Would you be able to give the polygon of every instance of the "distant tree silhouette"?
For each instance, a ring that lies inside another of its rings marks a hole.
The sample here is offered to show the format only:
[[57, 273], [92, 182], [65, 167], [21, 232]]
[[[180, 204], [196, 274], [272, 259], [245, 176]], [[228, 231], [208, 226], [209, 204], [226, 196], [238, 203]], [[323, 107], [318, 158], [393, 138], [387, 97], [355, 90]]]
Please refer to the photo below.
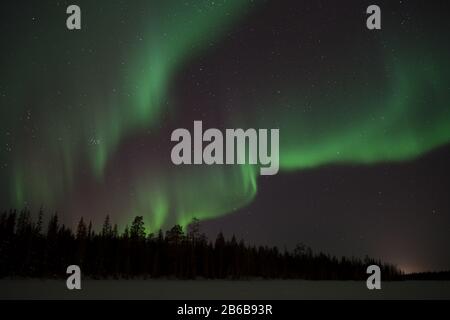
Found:
[[[47, 231], [43, 231], [44, 212], [42, 206], [38, 213], [36, 223], [32, 220], [30, 210], [26, 208], [17, 213], [17, 210], [4, 211], [0, 216], [0, 277], [14, 276], [29, 277], [66, 277], [65, 271], [68, 265], [79, 264], [84, 275], [94, 278], [167, 277], [183, 278], [236, 279], [259, 278], [361, 280], [367, 278], [366, 267], [371, 264], [380, 265], [384, 280], [393, 280], [406, 278], [397, 267], [367, 257], [363, 259], [343, 257], [339, 258], [322, 253], [315, 253], [307, 246], [300, 244], [291, 252], [286, 249], [282, 252], [276, 247], [246, 245], [243, 240], [238, 240], [234, 235], [228, 241], [221, 231], [212, 243], [201, 230], [201, 222], [194, 218], [184, 231], [182, 225], [175, 225], [164, 233], [162, 229], [147, 235], [143, 217], [139, 215], [133, 219], [130, 227], [126, 226], [124, 232], [120, 233], [116, 224], [112, 225], [110, 217], [106, 216], [99, 233], [95, 233], [91, 220], [87, 227], [85, 220], [81, 217], [74, 232], [60, 223], [56, 213], [49, 217]], [[410, 278], [450, 278], [450, 272], [422, 274]]]
[[112, 236], [112, 229], [110, 221], [110, 219], [109, 215], [107, 215], [104, 222], [102, 229], [102, 235], [104, 238], [108, 238]]
[[38, 219], [37, 221], [35, 230], [36, 234], [41, 234], [43, 225], [43, 223], [44, 213], [43, 208], [42, 205], [38, 213]]
[[86, 240], [87, 236], [87, 228], [83, 218], [81, 218], [79, 222], [77, 227], [77, 231], [76, 236], [77, 240]]
[[143, 218], [142, 216], [136, 216], [133, 221], [131, 226], [130, 233], [130, 238], [134, 240], [142, 240], [144, 237], [145, 239], [145, 230]]
[[166, 232], [166, 238], [169, 244], [175, 245], [175, 246], [180, 244], [182, 241], [184, 237], [184, 233], [182, 228], [180, 225], [176, 225]]

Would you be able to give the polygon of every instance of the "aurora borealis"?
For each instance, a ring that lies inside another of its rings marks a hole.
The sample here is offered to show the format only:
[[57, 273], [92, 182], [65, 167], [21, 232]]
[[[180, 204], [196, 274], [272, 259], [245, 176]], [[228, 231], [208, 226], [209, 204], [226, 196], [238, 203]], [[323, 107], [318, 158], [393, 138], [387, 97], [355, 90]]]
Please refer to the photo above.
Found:
[[[400, 172], [416, 172], [405, 168], [429, 155], [448, 147], [450, 140], [450, 47], [443, 31], [449, 29], [443, 0], [431, 6], [415, 1], [378, 1], [383, 13], [383, 30], [371, 32], [365, 28], [366, 1], [350, 1], [342, 8], [332, 1], [174, 1], [75, 1], [82, 9], [82, 31], [65, 30], [65, 9], [70, 2], [9, 3], [1, 15], [2, 41], [0, 84], [1, 201], [4, 208], [42, 205], [61, 214], [65, 223], [74, 224], [81, 215], [100, 222], [108, 214], [123, 227], [134, 215], [143, 215], [149, 232], [178, 223], [185, 225], [194, 217], [211, 221], [213, 227], [233, 231], [241, 215], [247, 216], [247, 208], [256, 207], [254, 229], [262, 228], [258, 215], [269, 224], [279, 216], [274, 210], [284, 210], [289, 217], [270, 238], [275, 239], [292, 225], [308, 224], [307, 199], [294, 192], [306, 188], [302, 176], [317, 173], [319, 181], [335, 180], [321, 173], [353, 176], [355, 172], [395, 167]], [[170, 162], [170, 134], [175, 128], [191, 127], [194, 120], [202, 120], [208, 128], [280, 128], [280, 176], [260, 178], [256, 166], [199, 166], [177, 167]], [[432, 240], [423, 247], [437, 247], [436, 242], [449, 244], [448, 230], [434, 231], [434, 223], [449, 227], [447, 185], [438, 183], [433, 195], [426, 197], [434, 207], [401, 205], [397, 203], [410, 198], [405, 194], [423, 194], [419, 184], [407, 182], [414, 177], [394, 173], [386, 176], [379, 189], [396, 183], [403, 193], [389, 198], [392, 205], [376, 213], [391, 222], [392, 212], [412, 209], [412, 216], [438, 211], [441, 220], [430, 223], [423, 236]], [[352, 225], [352, 212], [362, 209], [372, 213], [379, 209], [367, 199], [367, 206], [350, 204], [347, 212], [332, 212], [340, 218], [335, 225]], [[364, 248], [349, 251], [356, 254], [367, 252], [383, 255], [387, 244], [374, 248], [378, 238], [374, 235]], [[322, 211], [333, 211], [321, 193], [310, 194]], [[395, 221], [401, 238], [424, 242], [403, 229], [404, 221]], [[268, 235], [261, 236], [249, 226], [249, 239], [270, 241]], [[449, 258], [437, 258], [429, 266], [450, 267]], [[280, 191], [291, 197], [273, 198], [270, 207], [266, 195]], [[354, 195], [349, 192], [343, 204], [355, 198], [372, 199], [366, 194]], [[398, 263], [413, 265], [412, 258], [404, 252]], [[348, 250], [348, 243], [334, 249], [338, 252]], [[314, 245], [314, 235], [308, 239]]]

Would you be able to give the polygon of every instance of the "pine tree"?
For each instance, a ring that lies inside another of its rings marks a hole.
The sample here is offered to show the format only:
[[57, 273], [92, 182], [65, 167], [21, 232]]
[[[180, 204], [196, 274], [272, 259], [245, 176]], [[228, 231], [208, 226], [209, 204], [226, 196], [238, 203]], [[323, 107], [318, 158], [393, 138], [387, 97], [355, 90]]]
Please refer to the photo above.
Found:
[[109, 215], [107, 215], [104, 222], [102, 229], [102, 237], [105, 238], [111, 237], [112, 233], [112, 229], [110, 221], [110, 219]]
[[92, 225], [92, 221], [90, 221], [88, 227], [88, 232], [87, 236], [89, 240], [93, 238], [93, 232]]
[[130, 233], [130, 238], [134, 240], [143, 239], [145, 238], [145, 230], [143, 218], [142, 216], [136, 216], [133, 221], [131, 226]]
[[[84, 222], [83, 218], [81, 218], [79, 222], [77, 227], [77, 231], [76, 236], [78, 240], [82, 240], [86, 239], [88, 234], [87, 232], [87, 228], [85, 223]], [[91, 229], [91, 224], [90, 227]]]
[[194, 217], [191, 222], [188, 226], [187, 235], [188, 239], [194, 243], [195, 244], [199, 239], [200, 241], [200, 220]]
[[129, 228], [127, 224], [124, 230], [123, 237], [124, 239], [128, 239], [130, 236], [129, 232]]
[[180, 225], [176, 225], [166, 232], [166, 238], [168, 242], [168, 243], [177, 245], [178, 244], [183, 240], [184, 234], [182, 227]]
[[118, 229], [117, 223], [116, 225], [115, 223], [112, 231], [112, 237], [115, 239], [117, 239], [119, 234]]
[[57, 235], [59, 230], [59, 221], [57, 213], [56, 213], [50, 218], [49, 222], [47, 234], [47, 238], [50, 240], [56, 240]]
[[28, 228], [30, 227], [31, 223], [31, 216], [30, 212], [28, 208], [24, 208], [20, 213], [17, 222], [17, 234], [19, 235], [23, 235], [28, 232]]
[[37, 235], [41, 234], [42, 230], [43, 222], [44, 213], [42, 205], [38, 213], [38, 219], [36, 224], [36, 228], [35, 230]]

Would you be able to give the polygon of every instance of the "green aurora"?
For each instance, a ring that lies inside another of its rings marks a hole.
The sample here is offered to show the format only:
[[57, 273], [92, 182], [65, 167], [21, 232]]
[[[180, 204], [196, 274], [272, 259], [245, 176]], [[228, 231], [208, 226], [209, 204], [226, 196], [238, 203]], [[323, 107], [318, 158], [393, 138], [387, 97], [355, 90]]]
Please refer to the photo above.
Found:
[[[229, 213], [250, 203], [257, 194], [258, 169], [252, 166], [175, 168], [152, 166], [140, 174], [130, 175], [129, 182], [136, 192], [130, 197], [121, 191], [110, 190], [106, 178], [108, 167], [127, 140], [138, 134], [158, 135], [162, 122], [169, 123], [184, 104], [171, 95], [172, 85], [178, 71], [214, 46], [236, 25], [254, 10], [256, 5], [245, 1], [197, 1], [181, 7], [178, 1], [166, 1], [156, 7], [147, 0], [138, 4], [140, 14], [119, 10], [119, 4], [109, 4], [111, 15], [102, 15], [87, 3], [82, 10], [100, 18], [97, 23], [87, 22], [81, 36], [70, 39], [64, 31], [54, 31], [52, 40], [40, 42], [30, 37], [19, 43], [17, 62], [2, 66], [1, 83], [15, 83], [9, 87], [9, 95], [1, 98], [3, 125], [7, 133], [1, 140], [7, 151], [2, 151], [2, 161], [9, 164], [0, 177], [9, 185], [11, 204], [18, 207], [26, 205], [60, 207], [73, 201], [72, 196], [86, 178], [112, 200], [120, 202], [122, 213], [114, 212], [121, 221], [128, 221], [133, 215], [144, 215], [151, 231], [173, 222], [185, 225], [193, 218], [213, 218]], [[265, 108], [258, 110], [259, 105], [250, 106], [245, 121], [235, 121], [242, 115], [232, 114], [227, 125], [236, 127], [241, 125], [280, 129], [280, 169], [286, 172], [333, 164], [372, 164], [413, 159], [450, 141], [450, 102], [448, 48], [439, 46], [434, 54], [419, 49], [428, 46], [425, 42], [411, 48], [399, 43], [390, 45], [396, 52], [396, 58], [384, 49], [384, 76], [372, 79], [359, 69], [354, 80], [340, 81], [334, 89], [324, 94], [324, 85], [309, 91], [309, 100], [304, 99], [305, 88], [282, 83], [281, 97], [260, 93]], [[112, 35], [108, 25], [127, 21], [127, 30]], [[58, 41], [59, 45], [68, 48], [60, 55], [50, 41]], [[111, 51], [116, 53], [102, 61], [101, 57]], [[77, 56], [70, 56], [76, 50], [81, 53]], [[27, 52], [30, 46], [36, 49], [31, 53]], [[51, 24], [43, 26], [46, 33]], [[378, 85], [380, 78], [384, 84]]]

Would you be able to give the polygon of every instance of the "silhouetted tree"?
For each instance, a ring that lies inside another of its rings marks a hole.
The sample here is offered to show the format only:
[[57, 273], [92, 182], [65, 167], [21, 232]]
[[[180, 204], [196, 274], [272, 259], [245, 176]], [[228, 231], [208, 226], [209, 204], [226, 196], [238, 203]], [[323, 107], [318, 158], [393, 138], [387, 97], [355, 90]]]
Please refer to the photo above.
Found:
[[43, 224], [44, 213], [43, 208], [42, 205], [38, 213], [38, 219], [36, 225], [36, 233], [41, 235]]
[[87, 237], [87, 228], [85, 223], [84, 222], [83, 218], [81, 218], [78, 224], [77, 228], [77, 232], [76, 234], [77, 240], [85, 240]]
[[[85, 275], [96, 278], [113, 277], [128, 277], [227, 278], [239, 279], [252, 277], [281, 278], [359, 280], [366, 279], [366, 267], [370, 264], [380, 265], [384, 280], [403, 279], [407, 277], [396, 267], [368, 257], [363, 259], [343, 257], [339, 258], [320, 252], [316, 254], [308, 247], [302, 244], [297, 245], [291, 253], [285, 249], [282, 253], [276, 247], [258, 246], [248, 246], [233, 235], [230, 240], [226, 240], [223, 234], [219, 233], [212, 244], [200, 230], [200, 221], [194, 218], [187, 228], [186, 235], [179, 224], [164, 232], [160, 229], [155, 237], [154, 233], [146, 234], [143, 216], [134, 217], [131, 227], [126, 226], [120, 235], [117, 225], [111, 226], [110, 216], [106, 216], [100, 232], [96, 234], [90, 221], [87, 228], [84, 218], [79, 219], [75, 232], [60, 223], [56, 213], [50, 217], [46, 233], [42, 231], [43, 209], [39, 210], [36, 224], [32, 221], [30, 209], [24, 208], [18, 215], [16, 210], [0, 213], [0, 277], [11, 276], [66, 277], [65, 270], [69, 264], [79, 264]], [[409, 276], [409, 279], [437, 279], [450, 278], [450, 272], [445, 273], [431, 273]]]
[[107, 215], [104, 222], [102, 229], [102, 237], [107, 238], [111, 237], [112, 235], [112, 229], [110, 221], [110, 219], [109, 215]]
[[136, 216], [133, 221], [130, 230], [130, 238], [134, 240], [141, 239], [145, 238], [145, 230], [143, 218], [142, 216]]

